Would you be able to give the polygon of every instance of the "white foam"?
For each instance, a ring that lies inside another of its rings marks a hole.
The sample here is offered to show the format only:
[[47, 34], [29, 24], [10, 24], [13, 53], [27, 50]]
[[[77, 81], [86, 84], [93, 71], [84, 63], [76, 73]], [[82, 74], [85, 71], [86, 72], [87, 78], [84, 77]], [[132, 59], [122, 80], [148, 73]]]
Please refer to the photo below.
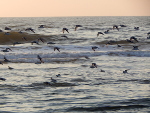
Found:
[[[14, 46], [11, 47], [12, 51], [8, 52], [5, 53], [1, 51], [0, 54], [0, 59], [3, 59], [4, 57], [4, 56], [10, 60], [12, 60], [15, 62], [34, 62], [38, 60], [37, 57], [37, 55], [39, 55], [44, 59], [58, 59], [58, 61], [64, 59], [76, 58], [85, 57], [91, 57], [104, 55], [115, 56], [128, 56], [145, 57], [150, 57], [150, 50], [138, 50], [136, 51], [132, 50], [128, 50], [121, 48], [117, 48], [116, 45], [106, 46], [98, 46], [98, 50], [97, 48], [94, 52], [91, 48], [93, 46], [88, 46], [70, 45], [56, 45], [52, 46], [44, 45], [37, 45], [25, 44], [22, 44]], [[55, 46], [60, 48], [60, 52], [56, 51], [55, 52], [53, 48], [55, 47]], [[7, 46], [5, 46], [0, 46], [0, 48], [3, 48]]]

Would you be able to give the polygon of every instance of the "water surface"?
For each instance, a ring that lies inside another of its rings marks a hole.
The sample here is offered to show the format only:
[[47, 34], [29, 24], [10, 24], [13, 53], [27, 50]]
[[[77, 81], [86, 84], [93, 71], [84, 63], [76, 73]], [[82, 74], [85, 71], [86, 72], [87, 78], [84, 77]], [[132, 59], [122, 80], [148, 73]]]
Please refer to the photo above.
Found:
[[[63, 112], [67, 113], [71, 112], [74, 113], [79, 112], [116, 113], [146, 113], [150, 112], [149, 108], [150, 98], [149, 99], [150, 83], [150, 39], [146, 38], [149, 37], [146, 33], [150, 32], [150, 17], [48, 17], [38, 18], [0, 18], [0, 29], [4, 32], [0, 32], [0, 50], [4, 50], [6, 48], [11, 48], [12, 51], [6, 52], [0, 51], [0, 61], [4, 64], [0, 66], [0, 78], [5, 78], [5, 81], [0, 80], [0, 111], [4, 113], [40, 113]], [[45, 42], [39, 41], [39, 45], [35, 44], [31, 45], [31, 41], [39, 39], [37, 38], [42, 38]], [[126, 40], [133, 36], [137, 38], [138, 42], [134, 41], [134, 43], [127, 42]], [[110, 31], [106, 34], [97, 36], [98, 32], [103, 32], [109, 29]], [[93, 62], [97, 64], [97, 68], [89, 68]], [[62, 33], [62, 28], [68, 28], [69, 32]], [[41, 61], [37, 57], [38, 54], [45, 63], [37, 64]], [[29, 27], [33, 28], [35, 32], [24, 30]], [[116, 29], [113, 30], [113, 25], [118, 25], [119, 31]], [[12, 62], [4, 62], [4, 56], [11, 61]], [[83, 25], [75, 31], [75, 25]], [[59, 47], [61, 51], [54, 51], [54, 47]], [[133, 46], [138, 46], [139, 50], [133, 50]], [[91, 46], [97, 46], [98, 48], [93, 51]], [[51, 77], [58, 81], [55, 83], [51, 81]], [[43, 28], [38, 28], [40, 24], [46, 26]], [[11, 31], [3, 29], [6, 27], [11, 28]], [[15, 42], [20, 42], [21, 44], [12, 45]], [[8, 66], [15, 68], [9, 71]], [[135, 30], [134, 27], [139, 27], [139, 30]], [[128, 70], [128, 73], [123, 73], [124, 70]], [[27, 40], [23, 40], [22, 36], [27, 38]], [[49, 42], [52, 42], [56, 44], [46, 44]], [[11, 33], [8, 35], [4, 34], [7, 32]], [[111, 44], [106, 45], [110, 40]], [[124, 25], [127, 27], [122, 27], [119, 25]], [[117, 44], [122, 45], [118, 48]], [[62, 76], [57, 77], [58, 73]], [[106, 72], [101, 72], [102, 69]], [[64, 35], [69, 38], [63, 37]]]

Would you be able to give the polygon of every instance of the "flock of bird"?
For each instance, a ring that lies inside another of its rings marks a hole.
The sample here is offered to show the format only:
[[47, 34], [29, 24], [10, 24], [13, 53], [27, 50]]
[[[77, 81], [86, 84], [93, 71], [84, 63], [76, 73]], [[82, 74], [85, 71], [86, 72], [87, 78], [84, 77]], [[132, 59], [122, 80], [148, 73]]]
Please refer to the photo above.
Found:
[[[38, 44], [39, 46], [39, 41], [43, 42], [44, 44], [44, 39], [42, 38], [38, 38], [37, 40], [31, 41], [32, 46], [34, 44]], [[130, 36], [130, 39], [125, 40], [130, 43], [139, 42], [133, 35], [131, 38]], [[117, 29], [119, 32], [119, 26], [123, 27], [127, 27], [124, 25], [114, 25], [112, 28], [112, 30]], [[44, 63], [43, 59], [39, 56], [41, 55], [37, 55], [37, 60], [38, 58], [40, 62], [35, 63], [35, 64], [39, 64]], [[106, 30], [103, 34], [103, 32], [98, 32], [97, 34], [97, 38], [99, 35], [103, 35], [109, 33], [110, 30]], [[8, 52], [13, 50], [10, 48], [4, 48], [6, 49], [0, 51], [4, 52]], [[25, 31], [30, 31], [34, 33], [35, 33], [34, 29], [30, 28], [26, 28], [28, 29], [25, 29]], [[63, 28], [62, 31], [64, 34], [65, 32], [69, 33], [69, 30], [67, 28]], [[91, 63], [93, 64], [89, 67], [92, 68], [97, 68], [97, 64], [95, 63]], [[74, 29], [75, 31], [80, 27], [82, 27], [82, 25], [76, 25]], [[93, 46], [91, 47], [94, 52], [95, 50], [99, 48], [97, 46]], [[12, 61], [8, 60], [4, 55], [4, 62], [10, 62]], [[139, 50], [138, 47], [139, 46], [133, 46], [133, 50]], [[54, 51], [56, 50], [60, 52], [60, 48], [58, 47], [54, 47]], [[51, 82], [56, 83], [57, 81], [51, 77]], [[14, 42], [13, 45], [15, 46], [17, 44], [22, 44], [19, 42]], [[44, 28], [45, 26], [46, 25], [41, 25], [37, 28]], [[148, 35], [147, 39], [150, 39], [150, 32], [148, 32], [147, 35]], [[105, 44], [107, 45], [112, 44], [112, 41], [110, 41]], [[5, 30], [11, 30], [11, 28], [5, 27]], [[5, 32], [5, 35], [12, 35], [8, 32]], [[29, 40], [25, 37], [21, 37], [26, 41]], [[3, 78], [0, 78], [0, 80], [4, 81], [7, 79]], [[134, 27], [135, 30], [139, 30], [139, 27]], [[46, 43], [49, 44], [54, 44], [56, 43], [50, 42]], [[15, 69], [13, 68], [9, 66], [8, 65], [8, 69]], [[123, 73], [127, 73], [128, 70], [124, 70]], [[67, 38], [69, 38], [65, 35], [61, 36]], [[57, 76], [58, 77], [62, 75], [59, 74], [55, 76]], [[120, 47], [122, 46], [117, 44], [118, 47]], [[19, 33], [24, 33], [21, 31], [19, 31]], [[103, 70], [101, 70], [101, 72], [106, 72]], [[0, 32], [3, 32], [3, 30], [0, 30]], [[2, 64], [3, 66], [3, 64], [1, 61], [0, 64]], [[89, 59], [88, 56], [87, 59]]]

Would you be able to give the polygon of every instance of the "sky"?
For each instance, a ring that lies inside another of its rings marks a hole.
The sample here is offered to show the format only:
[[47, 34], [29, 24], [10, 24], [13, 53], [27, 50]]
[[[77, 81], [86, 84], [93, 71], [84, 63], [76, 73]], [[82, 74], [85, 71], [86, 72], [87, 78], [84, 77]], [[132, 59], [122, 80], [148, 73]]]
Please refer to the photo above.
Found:
[[0, 17], [53, 17], [72, 16], [150, 16], [150, 0], [1, 0], [0, 7]]

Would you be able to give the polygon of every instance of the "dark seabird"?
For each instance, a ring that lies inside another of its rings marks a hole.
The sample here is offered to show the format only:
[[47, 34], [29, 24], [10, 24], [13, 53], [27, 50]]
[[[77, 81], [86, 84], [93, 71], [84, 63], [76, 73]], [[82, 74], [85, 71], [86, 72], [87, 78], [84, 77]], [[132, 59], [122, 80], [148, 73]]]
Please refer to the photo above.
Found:
[[105, 71], [101, 69], [101, 72], [105, 72]]
[[67, 31], [69, 33], [68, 29], [67, 28], [63, 28], [62, 32], [64, 33], [64, 31]]
[[7, 27], [5, 27], [5, 30], [11, 30], [11, 28]]
[[59, 77], [62, 75], [59, 74], [55, 76]]
[[146, 38], [149, 39], [150, 39], [150, 35], [149, 37]]
[[38, 38], [38, 43], [40, 41], [44, 43], [44, 39], [42, 38]]
[[99, 32], [98, 31], [97, 36], [98, 38], [99, 34], [105, 35], [103, 34], [105, 33]]
[[133, 40], [135, 40], [137, 42], [138, 42], [137, 38], [136, 38], [134, 36], [130, 37], [131, 42]]
[[129, 72], [126, 71], [130, 70], [128, 68], [128, 70], [124, 70], [123, 72], [124, 74]]
[[0, 50], [3, 52], [9, 52], [9, 50], [12, 51], [10, 48], [6, 48], [5, 50]]
[[1, 61], [0, 64], [4, 65], [3, 64]]
[[10, 60], [8, 60], [4, 55], [4, 62], [10, 62]]
[[7, 79], [3, 78], [0, 78], [0, 80], [5, 81]]
[[91, 63], [93, 64], [89, 67], [92, 68], [97, 68], [97, 67], [96, 63]]
[[134, 27], [135, 30], [139, 30], [139, 27]]
[[119, 25], [122, 27], [128, 27], [125, 25]]
[[117, 47], [121, 47], [122, 46], [117, 44]]
[[54, 44], [56, 43], [50, 42], [46, 43], [49, 44]]
[[148, 32], [147, 35], [150, 35], [150, 32]]
[[107, 45], [111, 45], [113, 44], [109, 41], [105, 44]]
[[13, 70], [11, 69], [15, 69], [13, 68], [9, 66], [8, 65], [8, 69]]
[[51, 77], [51, 82], [56, 83], [58, 81], [56, 80]]
[[40, 61], [41, 63], [45, 63], [44, 62], [40, 56], [38, 54], [37, 57]]
[[22, 40], [23, 38], [26, 42], [27, 40], [27, 38], [26, 37], [22, 37]]
[[54, 46], [54, 51], [57, 50], [60, 52], [59, 48], [60, 49], [61, 48], [55, 47]]
[[92, 46], [92, 50], [94, 51], [96, 51], [94, 50], [99, 48], [97, 46]]
[[104, 31], [105, 34], [108, 34], [109, 32], [109, 30]]
[[32, 31], [34, 34], [35, 32], [34, 33], [34, 29], [30, 28], [27, 28], [27, 29], [24, 30], [27, 31]]
[[39, 45], [39, 42], [37, 41], [33, 41], [31, 42], [32, 46], [34, 42], [36, 44]]
[[130, 43], [135, 43], [131, 40], [127, 39], [125, 40]]
[[44, 28], [45, 25], [41, 25], [37, 28]]
[[119, 29], [117, 25], [114, 25], [113, 28], [113, 30], [116, 29], [119, 31]]
[[82, 25], [76, 25], [75, 27], [75, 31], [76, 31], [78, 27], [82, 27]]
[[86, 59], [91, 59], [89, 57], [85, 56]]
[[131, 50], [139, 50], [138, 47], [139, 46], [133, 46], [133, 49]]

